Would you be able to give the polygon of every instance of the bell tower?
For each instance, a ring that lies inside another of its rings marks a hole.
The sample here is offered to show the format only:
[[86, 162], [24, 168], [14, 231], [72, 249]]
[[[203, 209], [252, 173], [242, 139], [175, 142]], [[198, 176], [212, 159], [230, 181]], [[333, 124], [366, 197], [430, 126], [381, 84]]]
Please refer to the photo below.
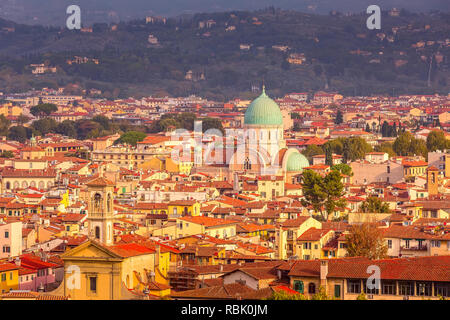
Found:
[[89, 199], [88, 202], [88, 237], [91, 239], [106, 245], [111, 245], [114, 243], [113, 230], [113, 225], [114, 221], [113, 214], [114, 213], [113, 206], [113, 196], [115, 184], [109, 180], [103, 177], [99, 177], [87, 183]]
[[438, 182], [438, 175], [439, 171], [436, 167], [432, 166], [430, 166], [427, 170], [427, 187], [428, 195], [431, 196], [437, 195], [439, 193], [438, 190], [439, 185]]

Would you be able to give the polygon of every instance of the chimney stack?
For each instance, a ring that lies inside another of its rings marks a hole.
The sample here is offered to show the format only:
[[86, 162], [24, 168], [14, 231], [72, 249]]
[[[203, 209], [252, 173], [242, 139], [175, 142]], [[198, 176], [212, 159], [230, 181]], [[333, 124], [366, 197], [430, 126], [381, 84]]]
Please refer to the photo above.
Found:
[[328, 260], [321, 260], [320, 267], [320, 282], [321, 286], [323, 286], [326, 290], [326, 286], [328, 271]]

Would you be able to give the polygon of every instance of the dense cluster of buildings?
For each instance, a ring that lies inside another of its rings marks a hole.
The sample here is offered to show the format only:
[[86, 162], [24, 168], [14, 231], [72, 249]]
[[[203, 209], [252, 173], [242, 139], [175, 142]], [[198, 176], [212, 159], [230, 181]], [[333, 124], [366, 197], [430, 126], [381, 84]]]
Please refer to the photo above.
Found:
[[[450, 100], [449, 96], [345, 97], [336, 93], [293, 93], [274, 101], [263, 89], [261, 95], [253, 101], [233, 100], [224, 104], [195, 97], [126, 99], [112, 101], [64, 95], [53, 90], [8, 96], [0, 111], [13, 122], [22, 114], [32, 117], [28, 109], [40, 101], [58, 104], [58, 111], [48, 116], [57, 121], [87, 119], [97, 114], [142, 125], [150, 125], [165, 113], [194, 112], [200, 122], [203, 117], [219, 118], [226, 132], [172, 131], [150, 134], [135, 146], [114, 143], [119, 134], [80, 141], [56, 134], [32, 138], [25, 143], [1, 140], [0, 150], [12, 152], [13, 158], [0, 158], [0, 299], [206, 299], [265, 299], [278, 292], [314, 296], [322, 287], [328, 296], [337, 299], [355, 299], [363, 293], [370, 299], [437, 299], [450, 296], [450, 154], [445, 150], [430, 152], [426, 160], [423, 156], [390, 156], [383, 152], [371, 152], [351, 163], [352, 175], [341, 175], [347, 205], [335, 209], [326, 220], [317, 218], [317, 211], [303, 203], [302, 173], [308, 169], [325, 176], [331, 169], [323, 155], [306, 158], [301, 152], [310, 145], [320, 146], [335, 138], [360, 137], [375, 146], [395, 138], [382, 137], [378, 128], [385, 122], [411, 130], [416, 138], [423, 139], [439, 125], [448, 139]], [[348, 238], [352, 226], [368, 221], [379, 229], [388, 248], [387, 258], [378, 260], [347, 256]], [[368, 197], [377, 197], [390, 207], [389, 213], [361, 212], [361, 206]], [[375, 265], [380, 269], [380, 287], [367, 287], [368, 268]], [[343, 163], [343, 156], [332, 155], [333, 164]], [[335, 119], [338, 109], [342, 114], [342, 122]], [[76, 157], [82, 151], [87, 157]]]

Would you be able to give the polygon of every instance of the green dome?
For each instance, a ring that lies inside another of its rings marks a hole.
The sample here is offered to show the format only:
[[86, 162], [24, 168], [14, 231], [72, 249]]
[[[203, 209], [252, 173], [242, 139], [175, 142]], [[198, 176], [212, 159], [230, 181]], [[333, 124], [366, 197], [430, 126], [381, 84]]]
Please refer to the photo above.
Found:
[[265, 92], [265, 88], [263, 86], [263, 91], [261, 95], [253, 101], [247, 109], [245, 113], [244, 120], [244, 124], [251, 125], [283, 125], [283, 118], [279, 106], [271, 98], [267, 96]]
[[286, 167], [286, 171], [289, 172], [298, 171], [302, 171], [303, 169], [304, 168], [309, 166], [309, 162], [306, 157], [298, 152], [295, 152], [289, 155]]

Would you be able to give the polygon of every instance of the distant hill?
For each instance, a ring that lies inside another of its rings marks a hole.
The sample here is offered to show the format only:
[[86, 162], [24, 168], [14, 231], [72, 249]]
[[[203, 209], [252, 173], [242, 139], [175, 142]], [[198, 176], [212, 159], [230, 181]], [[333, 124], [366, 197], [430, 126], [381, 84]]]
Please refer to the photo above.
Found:
[[[381, 30], [368, 30], [366, 26], [367, 14], [344, 15], [340, 14], [319, 15], [270, 8], [253, 12], [248, 11], [194, 14], [183, 18], [171, 18], [164, 22], [148, 23], [143, 19], [111, 24], [99, 23], [93, 25], [91, 32], [70, 31], [62, 27], [29, 26], [0, 20], [0, 92], [18, 92], [33, 88], [69, 86], [76, 94], [85, 89], [99, 89], [107, 98], [152, 94], [180, 96], [196, 94], [223, 101], [235, 97], [249, 98], [253, 96], [252, 88], [259, 87], [263, 78], [271, 95], [280, 96], [286, 93], [323, 90], [338, 91], [346, 95], [397, 94], [413, 93], [417, 94], [450, 93], [450, 45], [447, 38], [450, 33], [450, 13], [419, 14], [402, 11], [399, 16], [392, 16], [383, 11]], [[31, 64], [42, 64], [56, 68], [57, 72], [37, 75], [32, 73]]]
[[[65, 11], [68, 5], [75, 4], [79, 5], [82, 10], [84, 24], [88, 25], [97, 22], [114, 22], [146, 17], [144, 15], [160, 15], [169, 17], [185, 14], [239, 10], [257, 10], [271, 6], [283, 9], [314, 13], [325, 14], [333, 10], [341, 12], [363, 12], [369, 5], [374, 4], [372, 0], [168, 0], [80, 0], [76, 1], [70, 0], [1, 0], [0, 5], [0, 17], [26, 24], [63, 25], [66, 18]], [[450, 10], [450, 4], [448, 0], [379, 0], [375, 2], [385, 11], [394, 7], [399, 9], [404, 8], [412, 12], [428, 12], [434, 10]]]

